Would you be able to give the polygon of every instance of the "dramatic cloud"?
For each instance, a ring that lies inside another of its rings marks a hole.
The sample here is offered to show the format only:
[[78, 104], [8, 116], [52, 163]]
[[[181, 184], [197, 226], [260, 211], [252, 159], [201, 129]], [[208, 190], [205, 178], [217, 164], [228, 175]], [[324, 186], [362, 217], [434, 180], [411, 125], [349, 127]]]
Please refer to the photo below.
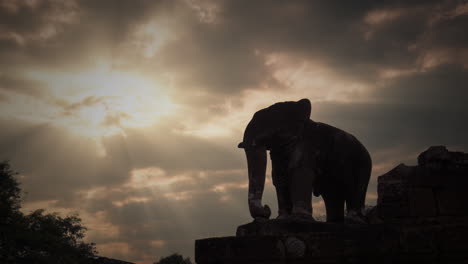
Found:
[[[401, 162], [415, 163], [417, 154], [432, 145], [447, 145], [450, 149], [468, 151], [468, 109], [466, 105], [468, 77], [468, 3], [464, 1], [368, 1], [352, 2], [316, 0], [272, 1], [205, 0], [67, 1], [50, 0], [24, 1], [0, 1], [0, 159], [10, 159], [15, 169], [21, 172], [21, 181], [26, 192], [24, 209], [45, 208], [63, 213], [77, 211], [90, 229], [87, 239], [97, 242], [101, 255], [142, 263], [151, 263], [162, 256], [177, 252], [193, 257], [194, 239], [234, 234], [236, 226], [250, 221], [246, 204], [247, 178], [244, 154], [237, 146], [244, 129], [254, 112], [275, 102], [308, 98], [312, 101], [312, 119], [336, 126], [352, 133], [370, 150], [373, 160], [373, 173], [366, 202], [373, 205], [376, 199], [376, 178]], [[268, 175], [264, 200], [276, 211], [274, 188]], [[314, 197], [314, 215], [324, 215], [323, 201]]]

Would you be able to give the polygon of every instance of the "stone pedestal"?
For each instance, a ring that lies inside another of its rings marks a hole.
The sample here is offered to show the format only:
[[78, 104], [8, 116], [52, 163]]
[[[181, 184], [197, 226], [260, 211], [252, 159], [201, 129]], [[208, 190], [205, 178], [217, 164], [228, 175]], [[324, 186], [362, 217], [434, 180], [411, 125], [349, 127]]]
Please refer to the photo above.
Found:
[[378, 198], [377, 205], [367, 214], [368, 225], [333, 224], [301, 220], [279, 220], [257, 221], [238, 227], [235, 237], [212, 238], [196, 241], [195, 256], [197, 264], [246, 263], [312, 263], [316, 264], [327, 263], [412, 263], [468, 263], [468, 154], [460, 152], [450, 152], [445, 147], [439, 146], [430, 148], [418, 156], [418, 166], [407, 166], [402, 164], [378, 178]]
[[374, 263], [381, 262], [382, 257], [391, 258], [398, 242], [398, 237], [396, 232], [382, 225], [356, 225], [334, 224], [295, 220], [271, 220], [263, 222], [256, 221], [238, 227], [236, 237], [213, 238], [196, 241], [196, 260], [197, 264], [232, 263]]

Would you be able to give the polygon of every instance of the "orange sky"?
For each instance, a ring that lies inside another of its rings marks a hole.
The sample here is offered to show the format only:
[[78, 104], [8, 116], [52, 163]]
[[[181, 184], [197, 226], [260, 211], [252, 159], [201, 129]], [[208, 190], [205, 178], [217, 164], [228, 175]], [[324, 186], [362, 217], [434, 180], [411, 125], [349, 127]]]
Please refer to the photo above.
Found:
[[[401, 162], [416, 163], [416, 155], [432, 145], [446, 145], [452, 150], [468, 150], [468, 108], [466, 104], [468, 77], [468, 4], [464, 1], [363, 1], [359, 3], [319, 0], [315, 1], [169, 0], [146, 1], [102, 0], [65, 1], [55, 0], [0, 0], [0, 159], [8, 159], [21, 176], [22, 188], [26, 191], [23, 211], [42, 208], [63, 213], [78, 212], [89, 229], [87, 239], [95, 242], [101, 255], [141, 263], [149, 263], [176, 251], [193, 258], [194, 239], [215, 236], [233, 235], [237, 226], [250, 221], [247, 206], [247, 177], [244, 153], [236, 147], [253, 113], [276, 102], [309, 98], [312, 103], [312, 119], [339, 127], [355, 135], [370, 151], [374, 164], [367, 202], [373, 204], [376, 198], [376, 178]], [[275, 195], [269, 177], [264, 200], [276, 211]], [[324, 215], [322, 200], [314, 198], [314, 215]]]

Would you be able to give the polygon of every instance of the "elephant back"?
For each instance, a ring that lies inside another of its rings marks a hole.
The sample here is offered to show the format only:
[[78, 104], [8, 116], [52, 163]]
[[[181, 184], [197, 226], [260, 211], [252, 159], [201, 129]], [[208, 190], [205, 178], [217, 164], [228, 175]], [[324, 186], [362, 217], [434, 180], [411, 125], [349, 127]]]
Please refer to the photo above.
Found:
[[317, 174], [316, 181], [314, 185], [314, 195], [318, 196], [322, 194], [322, 189], [326, 189], [328, 184], [335, 184], [344, 180], [344, 177], [338, 177], [340, 175], [336, 173], [336, 170], [343, 166], [342, 162], [347, 162], [351, 155], [348, 153], [349, 149], [349, 145], [354, 144], [355, 138], [347, 132], [327, 124], [310, 120], [304, 130], [303, 140], [306, 151], [303, 158], [306, 165]]

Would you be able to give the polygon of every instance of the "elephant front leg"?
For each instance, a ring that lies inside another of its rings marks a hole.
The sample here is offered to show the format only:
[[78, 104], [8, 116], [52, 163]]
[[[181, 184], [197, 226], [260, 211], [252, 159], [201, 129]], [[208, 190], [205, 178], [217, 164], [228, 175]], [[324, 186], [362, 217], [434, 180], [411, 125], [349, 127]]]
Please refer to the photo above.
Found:
[[304, 167], [300, 167], [298, 168], [294, 168], [290, 170], [291, 178], [290, 189], [292, 204], [292, 215], [296, 217], [309, 219], [313, 219], [312, 215], [313, 211], [312, 206], [312, 194], [313, 186], [315, 179], [315, 174], [312, 169]]
[[276, 188], [278, 204], [278, 219], [283, 219], [289, 217], [291, 214], [292, 209], [292, 205], [290, 195], [288, 188], [284, 188], [284, 185], [283, 187], [275, 186]]
[[278, 219], [288, 218], [291, 213], [292, 207], [290, 192], [289, 189], [289, 181], [288, 176], [285, 165], [276, 161], [272, 161], [272, 175], [273, 183], [275, 187], [277, 195], [278, 205]]

